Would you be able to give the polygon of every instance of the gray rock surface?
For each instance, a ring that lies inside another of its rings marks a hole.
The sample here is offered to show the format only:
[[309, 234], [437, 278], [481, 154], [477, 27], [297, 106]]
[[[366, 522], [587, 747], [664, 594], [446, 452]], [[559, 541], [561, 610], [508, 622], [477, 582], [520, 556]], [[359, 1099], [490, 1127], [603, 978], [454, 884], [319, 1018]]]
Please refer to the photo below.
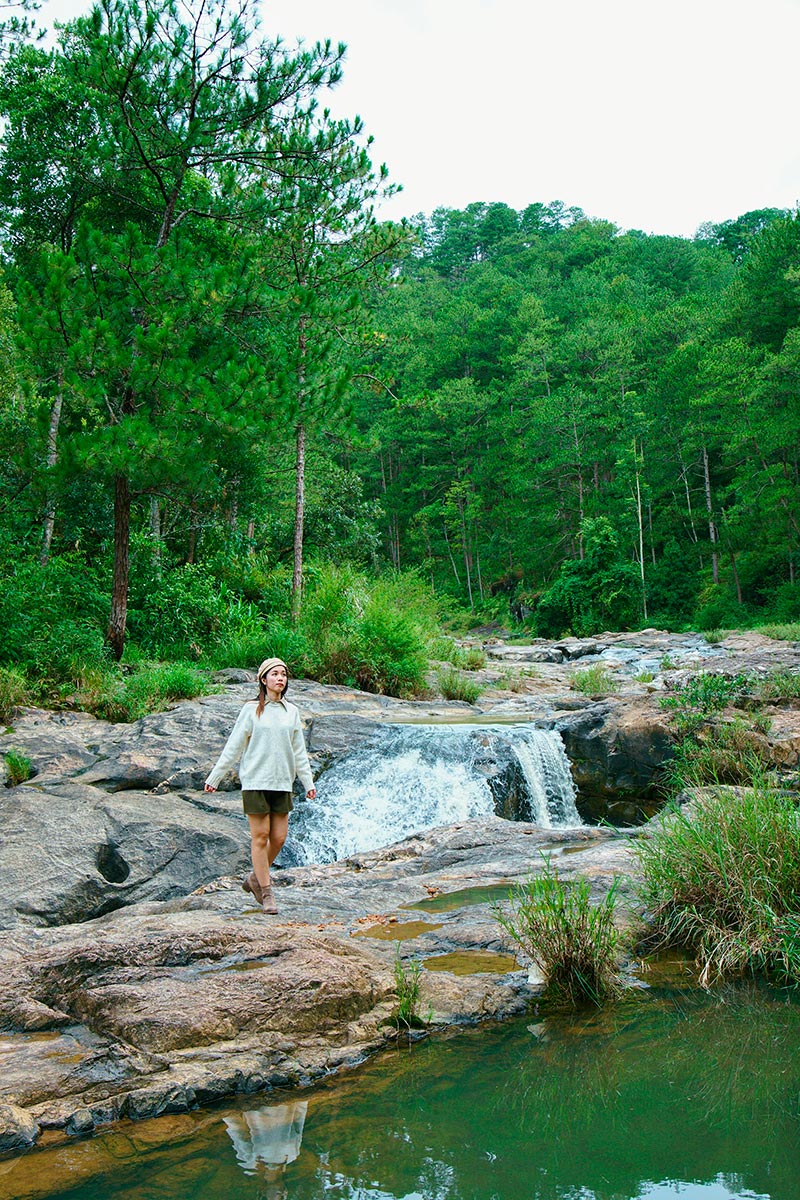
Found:
[[[479, 953], [508, 951], [489, 904], [541, 866], [547, 850], [567, 878], [582, 873], [602, 895], [614, 876], [630, 873], [630, 843], [601, 830], [553, 832], [497, 819], [431, 831], [389, 848], [340, 863], [276, 873], [279, 917], [268, 917], [250, 904], [237, 879], [222, 879], [179, 901], [138, 903], [83, 924], [49, 928], [19, 928], [7, 935], [0, 951], [0, 1014], [6, 1068], [0, 1079], [0, 1099], [33, 1126], [76, 1135], [123, 1116], [138, 1118], [183, 1111], [234, 1093], [305, 1084], [384, 1046], [395, 1034], [388, 1021], [396, 1005], [393, 968], [397, 945], [405, 958], [423, 960], [421, 1007], [435, 1024], [467, 1022], [523, 1011], [535, 989], [523, 959], [489, 972]], [[456, 953], [467, 975], [436, 969], [439, 955]]]
[[[359, 1060], [393, 1038], [394, 955], [423, 962], [421, 1007], [438, 1023], [470, 1022], [524, 1010], [538, 986], [523, 958], [486, 959], [510, 950], [490, 909], [514, 883], [541, 869], [547, 853], [565, 878], [583, 876], [601, 896], [616, 877], [629, 894], [633, 872], [632, 841], [603, 828], [552, 831], [496, 818], [426, 831], [388, 848], [333, 864], [276, 870], [277, 918], [255, 909], [239, 885], [248, 854], [247, 829], [233, 778], [225, 791], [205, 796], [201, 786], [244, 700], [253, 695], [253, 682], [226, 672], [222, 691], [127, 726], [113, 726], [82, 714], [24, 710], [0, 740], [0, 753], [14, 747], [31, 758], [35, 776], [18, 788], [0, 788], [0, 983], [0, 1152], [24, 1149], [45, 1129], [78, 1136], [110, 1121], [184, 1111], [226, 1096], [306, 1083]], [[317, 773], [372, 734], [380, 723], [438, 719], [529, 720], [562, 731], [581, 790], [614, 802], [648, 793], [671, 750], [671, 735], [658, 701], [658, 687], [698, 669], [763, 672], [798, 670], [800, 647], [747, 635], [710, 648], [697, 637], [649, 631], [551, 643], [546, 661], [498, 659], [476, 674], [485, 688], [477, 705], [400, 701], [297, 680], [291, 683]], [[774, 762], [795, 770], [800, 752], [800, 719], [796, 706], [776, 706], [764, 743]], [[617, 691], [602, 698], [586, 697], [571, 687], [573, 672], [597, 661], [613, 674]]]

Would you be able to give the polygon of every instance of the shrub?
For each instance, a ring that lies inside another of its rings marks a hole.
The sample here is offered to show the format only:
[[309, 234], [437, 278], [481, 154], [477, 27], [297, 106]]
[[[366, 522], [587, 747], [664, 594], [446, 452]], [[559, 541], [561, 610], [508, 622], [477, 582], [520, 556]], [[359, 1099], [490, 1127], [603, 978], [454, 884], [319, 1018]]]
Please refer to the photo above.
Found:
[[3, 553], [3, 586], [0, 590], [0, 661], [22, 668], [34, 676], [45, 677], [56, 683], [74, 681], [78, 669], [87, 662], [98, 664], [107, 658], [104, 633], [108, 615], [108, 598], [99, 585], [96, 572], [76, 555], [55, 558], [43, 568], [37, 561], [14, 558]]
[[764, 971], [783, 980], [800, 981], [800, 821], [796, 800], [761, 782], [754, 787], [737, 791], [719, 789], [686, 807], [668, 812], [650, 836], [637, 842], [634, 848], [644, 879], [640, 891], [651, 928], [651, 940], [658, 945], [684, 948], [694, 953], [701, 968], [701, 982], [754, 969]]
[[607, 667], [601, 664], [595, 664], [589, 667], [573, 672], [570, 677], [570, 684], [575, 690], [588, 695], [600, 695], [612, 693], [618, 691], [618, 683]]
[[448, 700], [461, 701], [474, 705], [482, 690], [479, 684], [465, 676], [455, 668], [444, 668], [437, 673], [437, 685], [442, 696]]
[[15, 787], [30, 779], [33, 773], [31, 759], [21, 751], [10, 749], [4, 755], [7, 773], [7, 787]]
[[10, 720], [15, 709], [29, 701], [29, 687], [24, 675], [19, 669], [0, 667], [0, 721], [5, 722]]
[[558, 579], [542, 596], [536, 612], [536, 630], [543, 637], [560, 637], [567, 631], [583, 637], [607, 629], [623, 629], [635, 624], [640, 614], [639, 598], [641, 585], [637, 569], [623, 557], [619, 549], [617, 536], [608, 519], [601, 517], [582, 521], [581, 527], [585, 557], [580, 560], [569, 560], [562, 565]]
[[712, 585], [702, 593], [692, 619], [692, 626], [701, 631], [725, 628], [729, 630], [741, 629], [746, 626], [749, 620], [749, 610], [737, 601], [736, 597], [720, 585]]
[[770, 607], [771, 615], [776, 622], [793, 623], [800, 621], [800, 585], [787, 582], [779, 586], [775, 593], [772, 605]]
[[538, 965], [545, 977], [545, 991], [549, 998], [573, 1008], [589, 1003], [598, 1004], [618, 993], [621, 985], [617, 970], [617, 958], [620, 936], [614, 924], [617, 886], [616, 882], [598, 905], [591, 904], [589, 882], [584, 878], [568, 884], [562, 881], [547, 858], [544, 872], [516, 888], [510, 897], [510, 910], [506, 913], [498, 906], [493, 910], [497, 921], [514, 942]]
[[416, 694], [424, 685], [427, 661], [419, 631], [415, 626], [412, 618], [392, 605], [390, 597], [377, 588], [365, 609], [358, 628], [356, 678], [358, 686], [368, 691], [402, 696]]

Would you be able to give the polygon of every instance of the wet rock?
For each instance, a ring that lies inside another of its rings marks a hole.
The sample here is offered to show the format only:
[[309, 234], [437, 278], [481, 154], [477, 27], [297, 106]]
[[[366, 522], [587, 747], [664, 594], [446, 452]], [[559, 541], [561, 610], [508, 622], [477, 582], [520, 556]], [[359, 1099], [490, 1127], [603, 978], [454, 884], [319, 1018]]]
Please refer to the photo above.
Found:
[[[628, 867], [628, 844], [600, 830], [549, 831], [494, 818], [432, 831], [362, 858], [357, 869], [346, 863], [297, 868], [276, 888], [280, 916], [268, 919], [239, 888], [219, 887], [179, 902], [135, 904], [84, 924], [49, 928], [18, 927], [0, 947], [0, 1022], [4, 1028], [5, 1070], [0, 1078], [0, 1098], [30, 1112], [40, 1126], [76, 1134], [124, 1115], [137, 1119], [186, 1109], [241, 1092], [302, 1084], [360, 1059], [391, 1038], [396, 941], [354, 937], [365, 920], [401, 923], [419, 915], [403, 906], [455, 892], [455, 905], [426, 925], [424, 956], [455, 950], [507, 951], [484, 889], [489, 881], [507, 887], [541, 868], [544, 849], [555, 855], [566, 876], [589, 871], [600, 890]], [[436, 1022], [468, 1022], [520, 1011], [532, 994], [523, 962], [519, 972], [460, 976], [426, 971], [426, 994]], [[69, 1026], [31, 1036], [22, 1023], [25, 1013], [51, 1010], [69, 1018]], [[401, 944], [406, 958], [424, 950], [413, 941]]]
[[95, 1121], [93, 1113], [89, 1109], [83, 1108], [77, 1108], [70, 1116], [66, 1122], [65, 1127], [65, 1132], [72, 1137], [85, 1136], [93, 1132], [95, 1127]]
[[27, 1149], [35, 1143], [39, 1132], [39, 1125], [30, 1112], [12, 1103], [0, 1103], [0, 1153], [16, 1153]]
[[558, 720], [556, 726], [563, 739], [575, 782], [582, 797], [627, 801], [651, 797], [658, 789], [664, 767], [674, 755], [674, 736], [663, 713], [646, 698], [618, 703], [613, 700], [600, 702], [583, 711]]

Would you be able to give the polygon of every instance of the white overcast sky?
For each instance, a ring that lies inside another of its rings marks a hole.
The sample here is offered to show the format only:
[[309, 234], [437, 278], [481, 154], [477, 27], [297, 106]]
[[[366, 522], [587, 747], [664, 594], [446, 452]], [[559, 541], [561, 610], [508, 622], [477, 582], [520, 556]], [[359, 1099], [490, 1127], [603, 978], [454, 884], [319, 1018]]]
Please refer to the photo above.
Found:
[[[502, 201], [518, 209], [536, 201], [561, 200], [626, 228], [691, 237], [701, 221], [721, 221], [761, 207], [794, 207], [800, 200], [800, 130], [798, 126], [798, 54], [800, 50], [800, 0], [261, 0], [262, 34], [290, 43], [328, 38], [348, 44], [344, 78], [327, 101], [336, 115], [359, 115], [374, 138], [373, 159], [387, 164], [391, 179], [404, 189], [382, 212], [395, 218], [443, 206], [459, 209], [474, 201]], [[66, 17], [89, 9], [81, 0], [51, 0], [44, 11]]]

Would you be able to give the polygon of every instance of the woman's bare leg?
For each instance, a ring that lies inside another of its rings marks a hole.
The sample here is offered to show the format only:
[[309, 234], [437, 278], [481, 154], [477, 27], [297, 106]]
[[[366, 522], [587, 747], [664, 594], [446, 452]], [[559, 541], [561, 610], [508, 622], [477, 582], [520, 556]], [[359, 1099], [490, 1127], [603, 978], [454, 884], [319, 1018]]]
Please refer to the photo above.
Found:
[[247, 814], [250, 828], [251, 842], [251, 856], [254, 874], [262, 888], [268, 887], [270, 882], [269, 869], [272, 860], [269, 856], [271, 824], [271, 813], [264, 814]]
[[268, 859], [270, 868], [285, 842], [288, 830], [289, 814], [277, 813], [272, 813], [271, 818], [269, 838]]

